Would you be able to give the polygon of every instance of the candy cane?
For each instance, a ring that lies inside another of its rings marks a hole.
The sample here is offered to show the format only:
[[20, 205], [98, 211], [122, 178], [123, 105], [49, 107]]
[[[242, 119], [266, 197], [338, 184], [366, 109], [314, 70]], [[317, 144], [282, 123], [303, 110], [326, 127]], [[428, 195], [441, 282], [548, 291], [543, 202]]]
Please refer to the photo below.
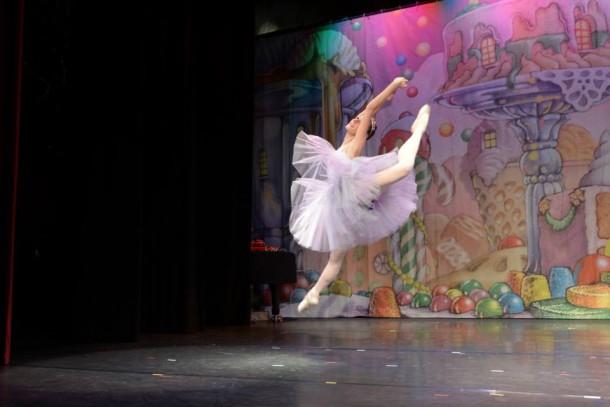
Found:
[[[412, 215], [407, 222], [402, 226], [399, 232], [400, 236], [401, 271], [403, 275], [416, 279], [418, 267], [422, 267], [425, 261], [425, 237], [421, 231], [416, 225]], [[415, 162], [415, 178], [417, 186], [417, 193], [420, 198], [427, 192], [431, 185], [432, 181], [432, 176], [430, 168], [426, 160], [418, 156]], [[407, 286], [405, 290], [411, 289]]]
[[411, 214], [413, 220], [417, 226], [416, 235], [416, 263], [417, 281], [424, 281], [428, 269], [426, 263], [426, 234], [425, 227], [423, 221], [423, 212], [420, 208], [418, 211]]
[[400, 232], [401, 267], [402, 274], [414, 278], [416, 275], [416, 230], [413, 219], [411, 218], [401, 227]]
[[431, 171], [434, 182], [438, 186], [436, 202], [442, 206], [447, 206], [452, 200], [455, 194], [455, 188], [456, 190], [454, 179], [452, 173], [442, 164], [431, 164]]
[[420, 198], [428, 191], [432, 184], [433, 180], [433, 173], [428, 161], [418, 156], [417, 155], [415, 162], [415, 178], [417, 186], [417, 193]]

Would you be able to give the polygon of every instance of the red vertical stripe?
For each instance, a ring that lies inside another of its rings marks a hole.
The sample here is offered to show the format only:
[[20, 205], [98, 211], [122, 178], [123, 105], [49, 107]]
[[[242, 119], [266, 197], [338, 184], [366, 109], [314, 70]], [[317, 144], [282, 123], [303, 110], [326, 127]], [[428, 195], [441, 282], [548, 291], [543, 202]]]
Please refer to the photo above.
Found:
[[3, 364], [7, 366], [10, 362], [11, 349], [12, 305], [13, 281], [15, 254], [15, 231], [18, 177], [20, 124], [21, 100], [23, 49], [24, 7], [24, 0], [19, 0], [17, 12], [16, 41], [15, 48], [16, 82], [14, 100], [14, 115], [13, 164], [13, 178], [10, 202], [11, 206], [10, 211], [10, 230], [8, 236], [8, 244], [10, 248], [8, 252], [9, 258], [7, 262], [8, 266], [7, 306], [7, 310], [5, 332], [5, 345], [3, 351]]

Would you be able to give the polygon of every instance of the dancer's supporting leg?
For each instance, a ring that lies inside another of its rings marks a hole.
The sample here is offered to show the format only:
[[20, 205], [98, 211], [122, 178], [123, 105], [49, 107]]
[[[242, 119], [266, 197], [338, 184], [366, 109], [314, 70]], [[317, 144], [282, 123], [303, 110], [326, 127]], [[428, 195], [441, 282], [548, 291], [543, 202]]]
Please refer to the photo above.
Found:
[[331, 251], [329, 259], [324, 269], [319, 278], [312, 288], [308, 292], [304, 298], [298, 306], [298, 312], [303, 312], [309, 308], [318, 304], [320, 292], [329, 286], [337, 277], [341, 268], [344, 258], [347, 252], [345, 249], [341, 251]]
[[391, 184], [407, 176], [409, 172], [413, 169], [417, 152], [423, 135], [424, 135], [428, 122], [430, 114], [430, 106], [426, 104], [420, 109], [416, 118], [411, 128], [412, 134], [408, 140], [401, 146], [398, 152], [398, 163], [384, 170], [377, 174], [377, 181], [381, 187]]

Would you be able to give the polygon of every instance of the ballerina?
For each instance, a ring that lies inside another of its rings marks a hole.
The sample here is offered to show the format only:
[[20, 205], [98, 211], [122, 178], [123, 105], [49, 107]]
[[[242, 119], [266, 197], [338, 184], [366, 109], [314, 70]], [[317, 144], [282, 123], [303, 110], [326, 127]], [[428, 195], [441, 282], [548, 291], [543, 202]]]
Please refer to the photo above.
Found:
[[300, 246], [319, 252], [330, 252], [329, 259], [318, 280], [305, 296], [298, 306], [298, 312], [302, 312], [319, 303], [319, 293], [337, 278], [346, 253], [353, 247], [372, 243], [397, 231], [417, 207], [417, 188], [412, 170], [421, 139], [426, 129], [430, 114], [430, 108], [428, 104], [421, 107], [411, 129], [412, 135], [401, 147], [387, 153], [371, 157], [361, 156], [367, 140], [374, 135], [376, 128], [375, 115], [386, 101], [392, 97], [397, 89], [406, 87], [407, 79], [398, 76], [381, 92], [368, 103], [362, 112], [346, 125], [346, 134], [340, 147], [336, 150], [326, 139], [300, 131], [294, 144], [293, 165], [300, 175], [293, 182], [291, 188], [292, 209], [289, 221], [289, 228], [295, 240]]

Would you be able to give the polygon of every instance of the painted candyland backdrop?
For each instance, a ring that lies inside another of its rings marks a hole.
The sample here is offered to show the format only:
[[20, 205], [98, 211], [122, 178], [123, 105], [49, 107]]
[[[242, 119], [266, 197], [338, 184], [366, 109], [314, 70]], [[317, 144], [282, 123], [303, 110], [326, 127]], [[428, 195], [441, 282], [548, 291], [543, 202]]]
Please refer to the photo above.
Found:
[[[280, 285], [280, 312], [283, 317], [522, 318], [610, 319], [610, 0], [550, 0], [452, 1], [448, 0], [351, 18], [323, 26], [257, 37], [255, 47], [255, 76], [253, 172], [252, 240], [262, 241], [266, 250], [284, 250], [296, 253], [297, 283]], [[295, 308], [322, 271], [328, 255], [304, 250], [294, 242], [288, 229], [291, 181], [298, 175], [291, 165], [293, 143], [299, 130], [324, 137], [336, 146], [341, 143], [346, 124], [370, 98], [400, 74], [409, 80], [407, 88], [399, 90], [377, 115], [378, 130], [363, 154], [374, 155], [389, 151], [408, 139], [415, 112], [426, 102], [432, 106], [432, 116], [418, 154], [415, 168], [419, 199], [418, 208], [396, 234], [349, 252], [338, 278], [321, 297], [320, 305], [298, 315]], [[253, 287], [253, 307], [262, 311], [270, 307], [269, 286], [257, 285]]]

